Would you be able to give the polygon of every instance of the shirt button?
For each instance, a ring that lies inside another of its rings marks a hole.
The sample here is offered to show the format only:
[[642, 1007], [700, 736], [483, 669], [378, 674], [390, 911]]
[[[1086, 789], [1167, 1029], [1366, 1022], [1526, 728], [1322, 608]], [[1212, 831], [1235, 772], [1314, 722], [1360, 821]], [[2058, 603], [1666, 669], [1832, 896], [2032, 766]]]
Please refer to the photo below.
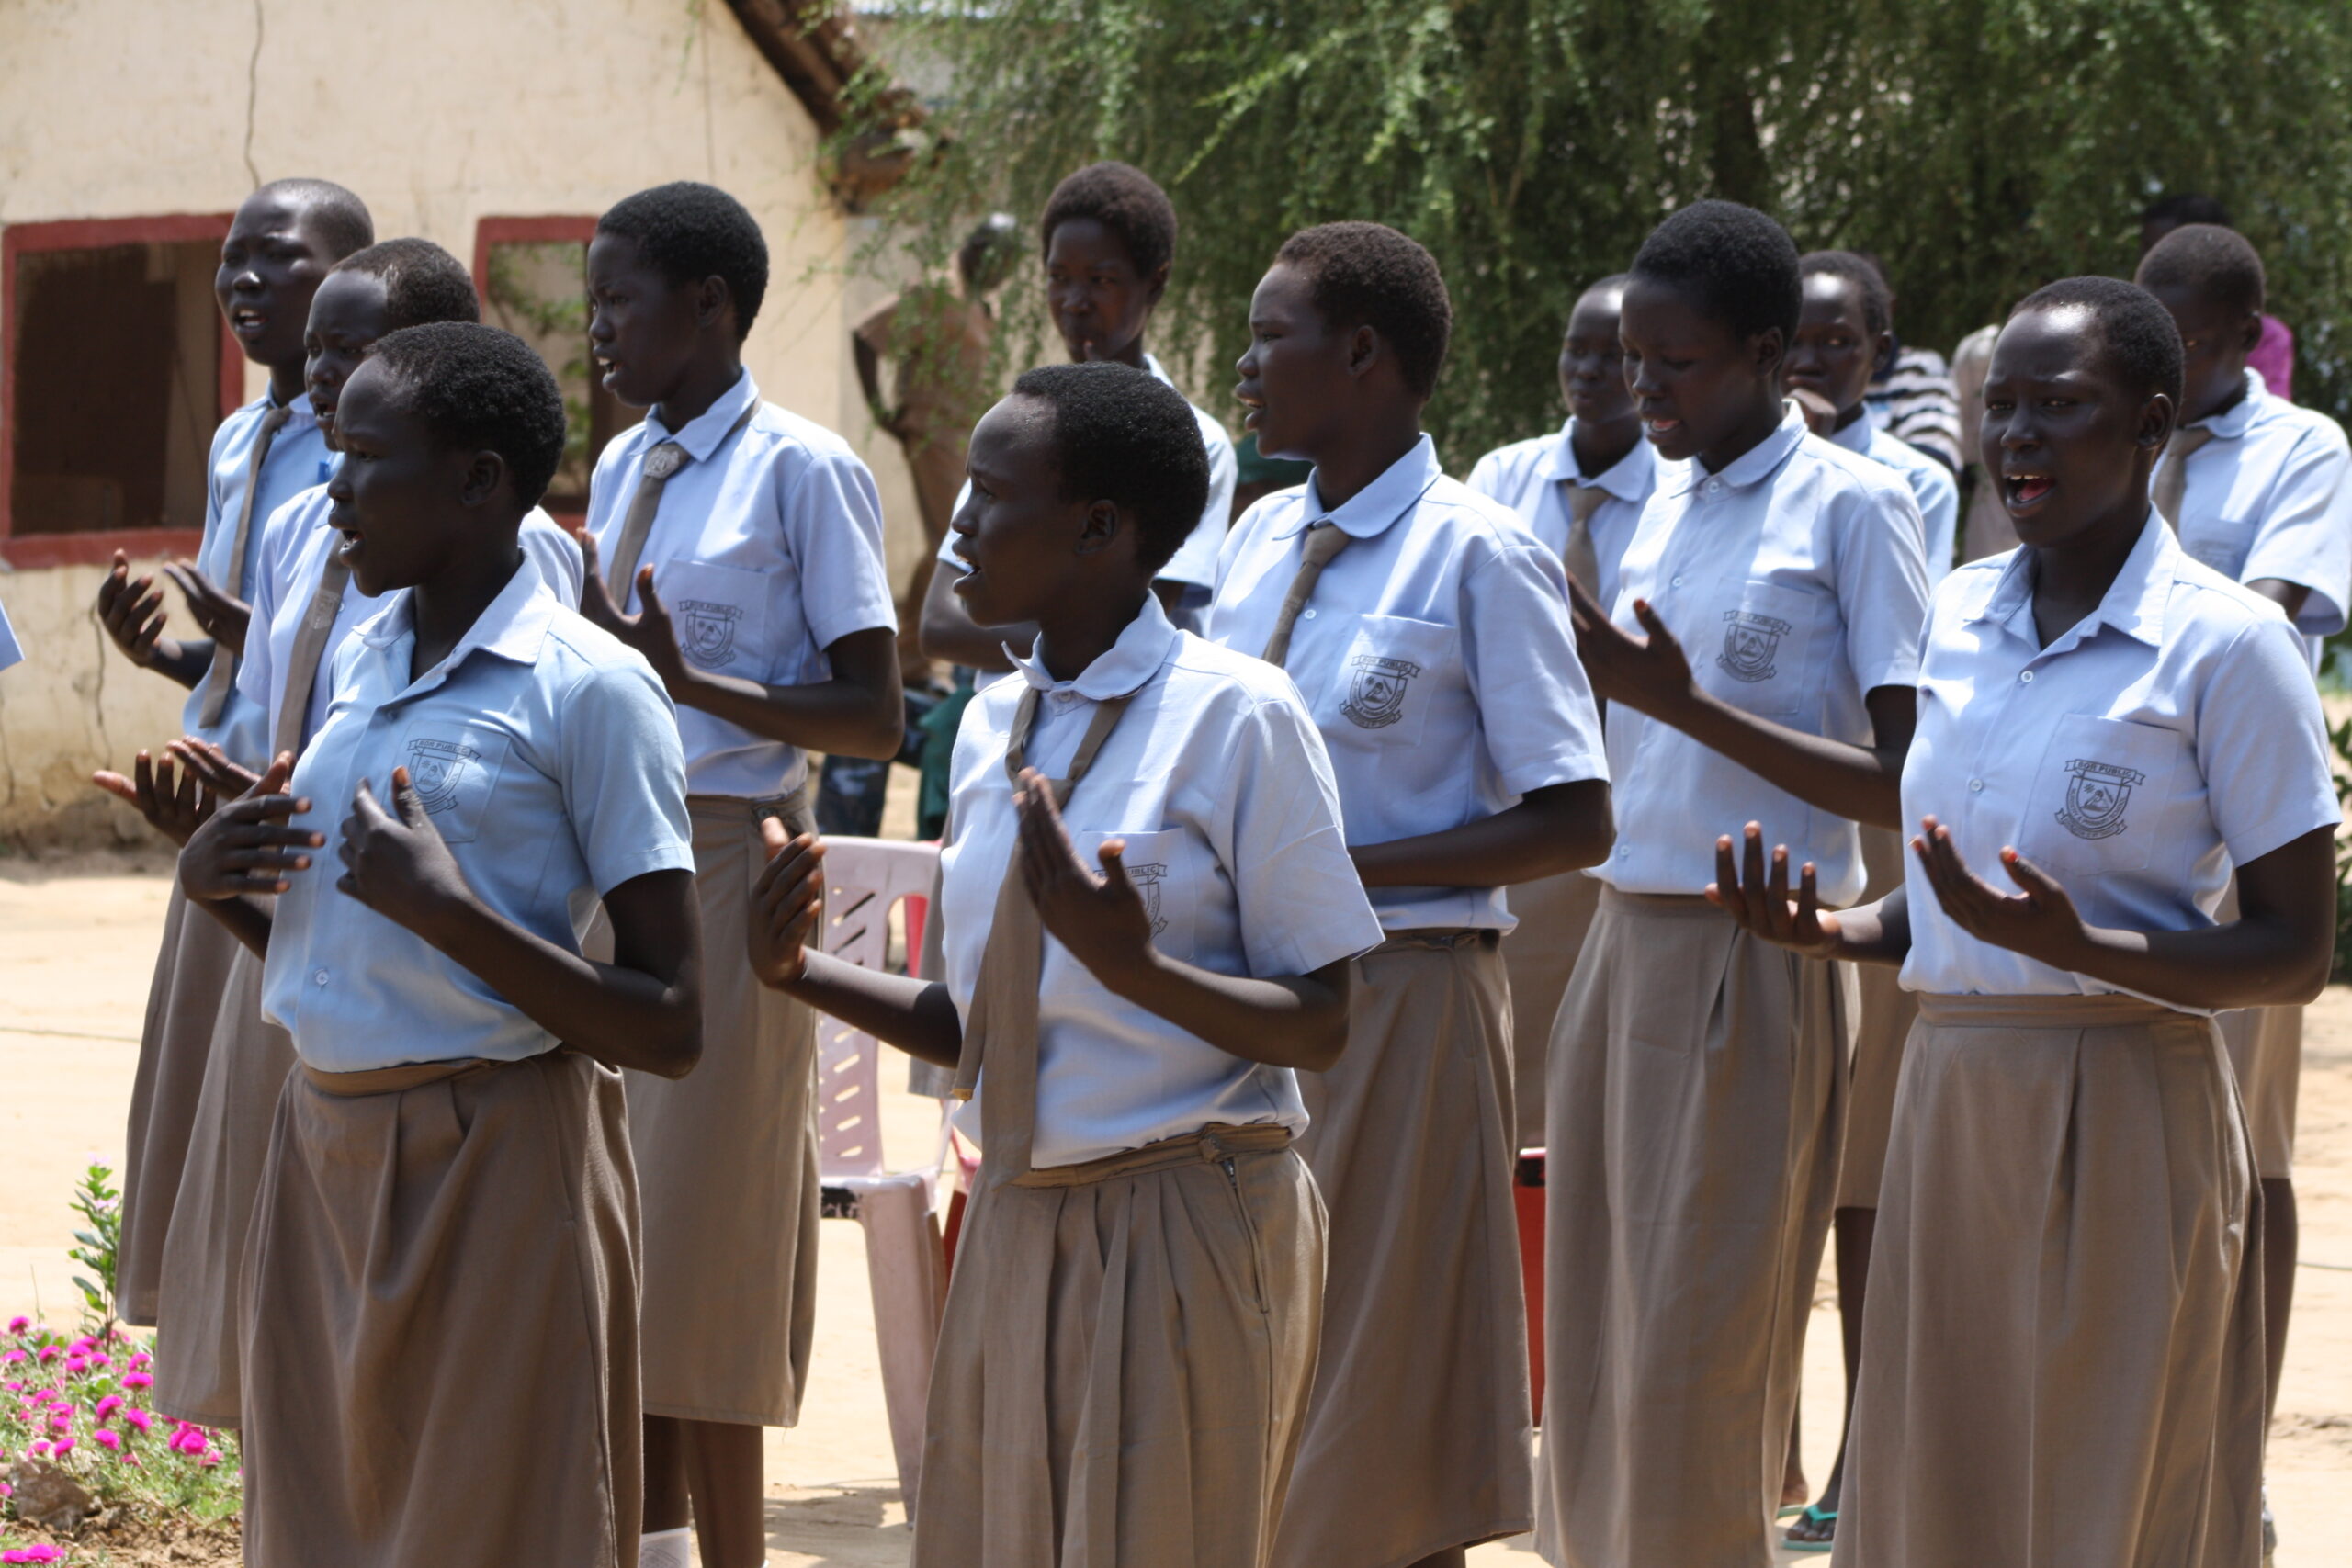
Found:
[[1679, 588], [1684, 585], [1685, 580], [1683, 576], [1676, 575], [1670, 579], [1670, 585]]
[[1631, 846], [1621, 843], [1616, 848], [1616, 854], [1621, 858], [1630, 857]]
[[1984, 788], [1984, 782], [1981, 778], [1970, 780], [1968, 788], [1972, 793], [1981, 793]]
[[1317, 611], [1310, 607], [1306, 609], [1302, 613], [1303, 618], [1310, 619], [1316, 618]]
[[2021, 672], [2019, 677], [2020, 682], [2030, 684], [2035, 680], [2035, 672], [2029, 670]]
[[315, 985], [323, 987], [329, 983], [329, 971], [323, 967], [315, 971], [312, 977]]

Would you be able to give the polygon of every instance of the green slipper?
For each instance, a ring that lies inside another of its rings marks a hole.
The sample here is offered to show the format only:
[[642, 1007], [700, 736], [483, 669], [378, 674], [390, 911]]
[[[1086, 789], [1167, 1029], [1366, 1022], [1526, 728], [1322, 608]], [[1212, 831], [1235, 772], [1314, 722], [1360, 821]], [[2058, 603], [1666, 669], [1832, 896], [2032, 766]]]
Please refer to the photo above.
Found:
[[1776, 1520], [1791, 1518], [1805, 1511], [1807, 1505], [1783, 1505], [1776, 1511]]
[[[1834, 1551], [1834, 1540], [1826, 1539], [1819, 1540], [1801, 1540], [1784, 1537], [1783, 1545], [1789, 1551], [1805, 1553], [1826, 1553]], [[1826, 1524], [1834, 1525], [1838, 1516], [1836, 1510], [1823, 1510], [1816, 1505], [1808, 1505], [1797, 1511], [1806, 1524], [1816, 1526]]]

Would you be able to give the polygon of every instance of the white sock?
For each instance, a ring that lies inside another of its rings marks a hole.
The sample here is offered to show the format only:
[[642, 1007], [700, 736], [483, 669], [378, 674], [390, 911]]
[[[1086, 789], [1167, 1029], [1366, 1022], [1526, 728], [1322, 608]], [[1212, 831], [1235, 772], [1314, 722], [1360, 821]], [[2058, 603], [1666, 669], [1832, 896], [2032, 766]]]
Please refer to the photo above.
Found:
[[645, 1534], [641, 1535], [639, 1568], [690, 1568], [690, 1526]]

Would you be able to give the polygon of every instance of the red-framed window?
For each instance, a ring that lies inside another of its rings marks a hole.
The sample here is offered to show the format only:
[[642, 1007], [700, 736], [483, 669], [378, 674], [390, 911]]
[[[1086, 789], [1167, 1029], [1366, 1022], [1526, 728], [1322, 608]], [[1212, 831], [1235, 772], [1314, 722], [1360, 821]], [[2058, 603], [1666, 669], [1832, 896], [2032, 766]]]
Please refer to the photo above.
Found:
[[544, 502], [547, 511], [570, 524], [584, 517], [594, 458], [613, 436], [636, 424], [642, 415], [605, 392], [595, 375], [588, 348], [585, 266], [587, 246], [596, 229], [594, 216], [485, 217], [477, 223], [472, 267], [486, 321], [520, 335], [543, 356], [562, 391], [568, 417], [565, 457]]
[[217, 213], [13, 224], [0, 230], [0, 556], [19, 569], [103, 562], [118, 548], [137, 555], [193, 554], [201, 538], [211, 436], [220, 420], [243, 401], [244, 360], [217, 307], [212, 282], [232, 214]]

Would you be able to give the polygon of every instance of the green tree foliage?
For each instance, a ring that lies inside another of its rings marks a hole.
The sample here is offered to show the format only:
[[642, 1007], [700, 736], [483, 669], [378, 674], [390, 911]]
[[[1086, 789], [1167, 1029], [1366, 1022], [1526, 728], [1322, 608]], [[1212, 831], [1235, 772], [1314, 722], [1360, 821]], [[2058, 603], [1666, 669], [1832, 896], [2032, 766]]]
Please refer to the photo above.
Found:
[[[1804, 247], [1853, 246], [1880, 254], [1899, 293], [1905, 338], [1943, 350], [2040, 282], [2079, 273], [2128, 274], [2136, 258], [2137, 212], [2158, 193], [2203, 190], [2226, 201], [2269, 263], [2274, 310], [2299, 331], [2301, 400], [2351, 412], [2352, 6], [2342, 0], [920, 0], [887, 24], [895, 67], [942, 87], [934, 108], [944, 142], [885, 209], [924, 254], [943, 259], [972, 215], [992, 207], [1034, 215], [1058, 176], [1098, 156], [1136, 162], [1169, 187], [1185, 225], [1160, 339], [1207, 408], [1230, 410], [1224, 367], [1241, 351], [1249, 293], [1283, 235], [1312, 221], [1364, 217], [1396, 224], [1428, 244], [1446, 269], [1457, 310], [1455, 348], [1430, 418], [1453, 465], [1557, 420], [1553, 368], [1560, 323], [1582, 283], [1626, 266], [1644, 234], [1668, 209], [1704, 195], [1738, 198], [1774, 212]], [[1017, 332], [1039, 318], [1017, 299], [1006, 318]]]

